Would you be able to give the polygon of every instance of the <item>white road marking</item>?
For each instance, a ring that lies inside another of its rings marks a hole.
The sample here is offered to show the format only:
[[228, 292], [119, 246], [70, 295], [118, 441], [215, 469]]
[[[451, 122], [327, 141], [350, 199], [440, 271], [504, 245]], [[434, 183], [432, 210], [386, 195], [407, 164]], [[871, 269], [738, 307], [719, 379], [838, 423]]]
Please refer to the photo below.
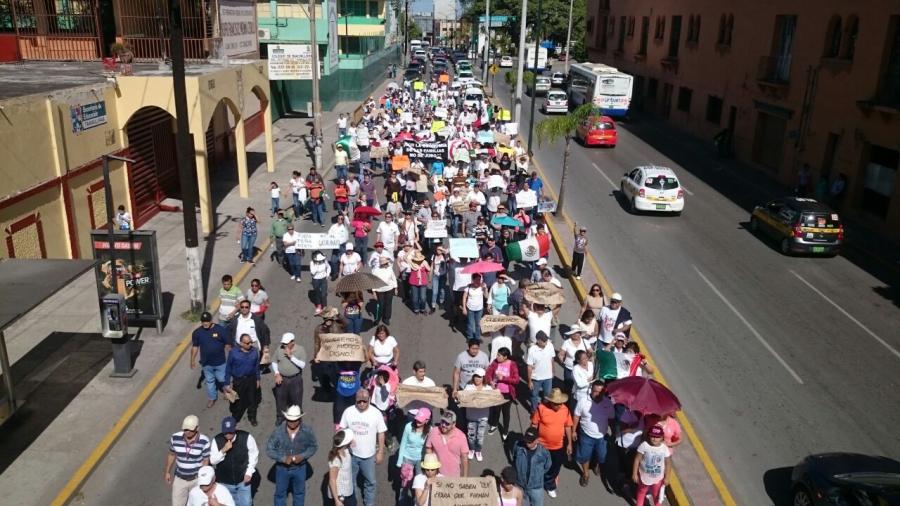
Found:
[[746, 326], [756, 338], [775, 358], [794, 378], [799, 384], [805, 384], [800, 377], [786, 362], [736, 308], [732, 303], [728, 301], [725, 297], [695, 265], [692, 265], [694, 269], [710, 288]]
[[681, 187], [688, 195], [693, 196], [694, 194], [694, 193], [682, 185], [682, 187]]
[[613, 189], [617, 189], [618, 187], [604, 172], [596, 163], [592, 162], [593, 167], [599, 172], [602, 177], [608, 181], [613, 188]]
[[797, 273], [791, 269], [789, 272], [797, 278], [812, 290], [832, 305], [844, 315], [867, 333], [896, 356], [900, 359], [900, 351], [899, 351], [893, 347], [850, 314], [843, 308]]

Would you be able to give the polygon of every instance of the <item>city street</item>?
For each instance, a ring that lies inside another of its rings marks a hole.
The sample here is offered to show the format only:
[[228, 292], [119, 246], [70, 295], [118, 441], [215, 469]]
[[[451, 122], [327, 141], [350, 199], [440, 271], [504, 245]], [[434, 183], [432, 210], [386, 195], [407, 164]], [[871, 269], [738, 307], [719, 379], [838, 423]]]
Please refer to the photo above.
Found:
[[[900, 453], [900, 437], [889, 431], [899, 422], [900, 308], [883, 294], [898, 282], [889, 265], [879, 278], [841, 256], [834, 258], [791, 258], [744, 228], [750, 212], [741, 204], [755, 197], [762, 204], [766, 194], [739, 176], [717, 172], [716, 161], [659, 124], [639, 121], [618, 123], [618, 146], [613, 149], [586, 148], [572, 141], [565, 208], [572, 220], [589, 227], [589, 248], [613, 287], [622, 293], [645, 342], [674, 389], [738, 504], [767, 504], [783, 502], [790, 485], [790, 468], [807, 454], [838, 450], [894, 456]], [[645, 163], [672, 167], [688, 192], [683, 216], [630, 215], [617, 191], [622, 174]], [[546, 182], [558, 190], [562, 167], [563, 142], [534, 148]], [[498, 78], [496, 93], [506, 108], [512, 105], [509, 87]], [[527, 138], [530, 98], [524, 96], [520, 135]], [[585, 286], [594, 281], [592, 276], [585, 276]], [[564, 64], [554, 62], [554, 72]]]

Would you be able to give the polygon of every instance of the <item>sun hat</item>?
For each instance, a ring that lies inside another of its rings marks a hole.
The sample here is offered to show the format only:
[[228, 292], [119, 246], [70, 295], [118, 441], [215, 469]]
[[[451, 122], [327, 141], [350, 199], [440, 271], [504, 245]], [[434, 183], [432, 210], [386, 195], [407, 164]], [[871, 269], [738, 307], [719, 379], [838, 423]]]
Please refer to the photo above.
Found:
[[610, 297], [610, 301], [619, 301], [621, 302], [623, 300], [622, 295], [618, 292], [614, 292]]
[[563, 404], [567, 402], [569, 397], [567, 394], [563, 393], [560, 388], [552, 388], [549, 395], [545, 397], [545, 400], [551, 403], [558, 404]]
[[214, 480], [215, 476], [215, 469], [211, 466], [202, 466], [198, 471], [197, 478], [199, 486], [206, 486], [212, 484]]
[[324, 254], [320, 252], [316, 252], [313, 256], [313, 261], [317, 262], [321, 262], [326, 260], [326, 258]]
[[181, 426], [182, 430], [192, 430], [196, 431], [199, 426], [199, 418], [195, 415], [189, 415], [184, 418]]
[[338, 432], [342, 434], [342, 437], [339, 447], [343, 447], [349, 445], [354, 439], [354, 432], [348, 429], [344, 429]]
[[304, 414], [299, 406], [295, 405], [292, 405], [285, 411], [283, 413], [284, 418], [289, 421], [294, 421], [298, 420], [304, 416]]
[[391, 259], [389, 257], [385, 256], [380, 256], [379, 259], [379, 265], [382, 266], [386, 266], [390, 264], [391, 263]]
[[288, 344], [295, 341], [295, 336], [292, 332], [288, 332], [283, 334], [280, 341], [282, 345]]
[[433, 470], [440, 469], [441, 464], [436, 454], [430, 453], [426, 454], [421, 462], [420, 467], [424, 470]]
[[337, 309], [331, 306], [326, 306], [322, 311], [319, 316], [325, 319], [335, 319], [339, 313]]
[[565, 334], [566, 335], [571, 335], [577, 333], [582, 333], [585, 331], [579, 323], [574, 323], [570, 328]]
[[418, 409], [414, 419], [416, 422], [423, 423], [429, 421], [431, 418], [432, 414], [430, 409], [426, 407], [423, 407]]
[[536, 265], [541, 266], [545, 265], [548, 263], [546, 258], [541, 258], [536, 261]]

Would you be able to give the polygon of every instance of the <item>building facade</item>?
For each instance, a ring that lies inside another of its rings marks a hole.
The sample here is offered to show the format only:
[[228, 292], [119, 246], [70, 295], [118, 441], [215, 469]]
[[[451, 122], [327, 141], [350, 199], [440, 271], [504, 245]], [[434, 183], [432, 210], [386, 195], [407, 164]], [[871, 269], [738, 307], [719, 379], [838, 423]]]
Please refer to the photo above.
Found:
[[770, 172], [784, 184], [795, 185], [800, 168], [809, 165], [814, 187], [821, 180], [831, 184], [846, 177], [846, 189], [833, 203], [843, 211], [884, 230], [891, 238], [900, 239], [900, 179], [897, 175], [900, 158], [900, 3], [886, 0], [859, 3], [830, 0], [815, 3], [792, 1], [746, 3], [732, 0], [588, 0], [586, 44], [590, 60], [614, 66], [634, 76], [633, 107], [661, 115], [676, 126], [710, 140], [723, 131], [729, 132], [736, 157]]

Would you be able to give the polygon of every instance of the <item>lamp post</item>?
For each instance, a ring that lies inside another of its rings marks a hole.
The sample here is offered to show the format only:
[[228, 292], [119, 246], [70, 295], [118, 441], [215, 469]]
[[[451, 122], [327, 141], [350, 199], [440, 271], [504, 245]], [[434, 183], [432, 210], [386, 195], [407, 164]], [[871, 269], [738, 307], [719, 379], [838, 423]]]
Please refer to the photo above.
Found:
[[488, 65], [490, 50], [490, 29], [491, 25], [490, 8], [490, 0], [486, 0], [486, 8], [485, 12], [486, 22], [486, 33], [485, 46], [483, 60], [482, 82], [487, 84], [488, 74]]
[[567, 33], [566, 46], [565, 74], [567, 75], [569, 70], [569, 66], [571, 58], [570, 55], [570, 47], [572, 26], [573, 16], [573, 8], [574, 0], [570, 0], [569, 12]]
[[313, 135], [314, 165], [320, 173], [322, 169], [322, 141], [321, 116], [321, 107], [319, 89], [320, 69], [316, 21], [315, 0], [309, 0], [310, 39], [313, 72], [312, 81]]
[[[533, 74], [535, 81], [538, 68], [538, 57], [541, 39], [541, 27], [542, 5], [542, 1], [538, 0], [538, 7], [537, 18], [534, 37], [535, 41], [534, 72]], [[528, 141], [528, 148], [530, 153], [532, 150], [532, 144], [534, 125], [536, 97], [535, 82], [532, 82], [532, 89]]]
[[523, 88], [523, 75], [525, 64], [526, 55], [527, 11], [528, 0], [522, 0], [522, 6], [520, 23], [519, 46], [517, 66], [518, 70], [516, 82], [515, 96], [514, 100], [515, 104], [514, 121], [518, 122], [521, 129], [522, 96]]

